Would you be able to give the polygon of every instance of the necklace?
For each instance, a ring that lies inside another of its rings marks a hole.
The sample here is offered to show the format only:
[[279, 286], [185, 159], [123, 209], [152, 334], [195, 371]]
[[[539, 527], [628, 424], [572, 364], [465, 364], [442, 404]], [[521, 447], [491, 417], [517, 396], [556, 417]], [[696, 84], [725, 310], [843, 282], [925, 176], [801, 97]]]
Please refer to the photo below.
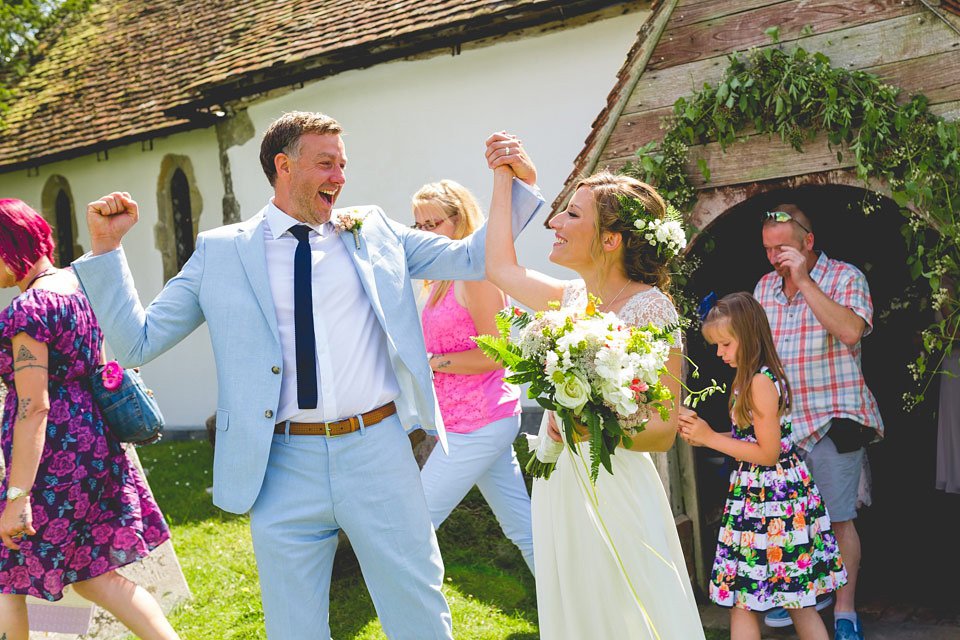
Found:
[[28, 284], [25, 288], [25, 290], [30, 289], [31, 286], [39, 279], [46, 276], [52, 275], [57, 272], [57, 269], [52, 267], [43, 271], [35, 276]]
[[628, 278], [623, 286], [613, 299], [609, 303], [605, 303], [601, 305], [608, 309], [612, 306], [612, 304], [618, 300], [620, 296], [630, 282], [631, 282]]

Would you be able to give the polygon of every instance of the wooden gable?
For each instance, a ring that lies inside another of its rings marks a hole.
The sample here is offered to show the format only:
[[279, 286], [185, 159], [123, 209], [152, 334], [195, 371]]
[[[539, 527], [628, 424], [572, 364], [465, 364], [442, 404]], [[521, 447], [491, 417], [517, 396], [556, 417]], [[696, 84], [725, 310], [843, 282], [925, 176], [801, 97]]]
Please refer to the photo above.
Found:
[[[622, 82], [615, 87], [606, 108], [598, 117], [562, 193], [554, 203], [555, 210], [568, 200], [576, 180], [604, 167], [616, 171], [633, 158], [635, 150], [652, 140], [663, 139], [665, 118], [671, 116], [674, 102], [707, 84], [716, 85], [729, 63], [728, 55], [755, 47], [774, 46], [789, 48], [796, 45], [829, 56], [834, 66], [867, 71], [902, 89], [903, 98], [920, 91], [930, 99], [932, 112], [952, 120], [960, 115], [960, 20], [954, 15], [928, 8], [918, 0], [860, 0], [841, 2], [837, 0], [676, 0], [662, 4], [652, 22], [663, 26], [642, 31], [619, 76], [637, 78], [629, 91], [624, 91]], [[825, 135], [807, 145], [801, 155], [775, 137], [747, 135], [746, 141], [729, 147], [725, 154], [716, 142], [691, 149], [689, 173], [699, 188], [713, 188], [846, 168], [851, 165], [837, 161], [836, 151], [828, 148]], [[710, 169], [710, 183], [706, 183], [695, 163], [701, 157]], [[779, 43], [772, 45], [769, 28], [778, 28]], [[647, 55], [636, 55], [639, 50], [648, 50]]]

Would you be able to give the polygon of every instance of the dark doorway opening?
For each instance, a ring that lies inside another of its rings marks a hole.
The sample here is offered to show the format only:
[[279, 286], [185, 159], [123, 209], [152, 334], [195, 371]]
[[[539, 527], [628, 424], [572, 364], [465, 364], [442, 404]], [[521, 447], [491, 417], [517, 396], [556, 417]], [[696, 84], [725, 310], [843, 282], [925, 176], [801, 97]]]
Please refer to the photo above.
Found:
[[55, 202], [56, 238], [56, 249], [59, 266], [62, 268], [70, 265], [74, 258], [74, 233], [72, 221], [73, 217], [72, 203], [65, 189], [60, 189], [57, 194]]
[[[885, 441], [867, 447], [872, 477], [872, 504], [861, 509], [856, 522], [862, 545], [861, 569], [857, 589], [857, 602], [882, 600], [957, 609], [954, 575], [960, 570], [960, 561], [953, 548], [960, 521], [960, 496], [935, 490], [937, 381], [926, 392], [926, 402], [908, 413], [903, 410], [903, 392], [916, 389], [906, 365], [915, 359], [920, 347], [920, 331], [934, 319], [929, 306], [916, 303], [927, 291], [926, 283], [912, 281], [907, 264], [907, 250], [901, 231], [906, 220], [892, 201], [859, 188], [835, 185], [809, 185], [766, 192], [732, 208], [711, 224], [695, 242], [691, 253], [703, 261], [690, 285], [698, 301], [711, 291], [719, 297], [735, 291], [752, 291], [759, 278], [771, 269], [762, 248], [760, 232], [762, 214], [779, 203], [796, 202], [808, 213], [814, 227], [815, 248], [858, 267], [867, 277], [874, 305], [873, 332], [863, 339], [863, 369], [868, 386], [877, 398], [886, 431]], [[729, 461], [714, 451], [697, 449], [697, 457], [705, 555], [712, 556], [729, 477]], [[731, 382], [733, 371], [717, 358], [714, 349], [705, 343], [698, 330], [688, 331], [689, 355], [701, 367], [701, 379]], [[716, 428], [729, 428], [725, 396], [715, 395], [697, 410]], [[909, 298], [914, 304], [902, 305]]]
[[175, 249], [177, 260], [177, 271], [181, 269], [192, 254], [195, 248], [194, 226], [193, 226], [189, 184], [185, 174], [181, 169], [177, 169], [172, 176], [170, 189], [172, 202]]

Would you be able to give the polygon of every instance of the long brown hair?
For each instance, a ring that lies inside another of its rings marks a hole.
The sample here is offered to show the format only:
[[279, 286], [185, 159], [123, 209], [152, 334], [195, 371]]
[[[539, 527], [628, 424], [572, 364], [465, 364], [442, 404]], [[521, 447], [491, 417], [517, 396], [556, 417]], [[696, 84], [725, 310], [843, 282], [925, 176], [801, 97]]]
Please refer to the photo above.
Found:
[[[456, 181], [445, 179], [438, 182], [425, 184], [412, 197], [413, 208], [426, 204], [433, 204], [441, 208], [444, 216], [455, 220], [453, 239], [461, 239], [472, 233], [483, 224], [484, 217], [479, 204], [473, 194], [465, 187]], [[433, 306], [442, 300], [448, 291], [452, 281], [437, 281], [437, 285], [427, 304]], [[424, 281], [424, 288], [432, 286], [435, 281]]]
[[781, 418], [790, 408], [790, 393], [789, 384], [774, 343], [767, 316], [759, 302], [748, 292], [738, 292], [723, 296], [709, 312], [702, 326], [702, 332], [706, 338], [708, 332], [726, 332], [738, 341], [736, 357], [736, 372], [728, 407], [735, 423], [741, 427], [750, 426], [755, 408], [751, 393], [752, 380], [764, 365], [780, 384], [782, 391], [779, 399], [777, 415]]
[[666, 203], [653, 187], [630, 176], [601, 171], [578, 182], [575, 190], [581, 187], [589, 188], [593, 194], [597, 214], [594, 240], [592, 248], [595, 256], [602, 256], [601, 245], [604, 232], [620, 233], [622, 238], [622, 265], [629, 280], [655, 286], [669, 296], [670, 275], [667, 258], [621, 217], [622, 207], [620, 197], [624, 196], [640, 203], [650, 218], [663, 219], [666, 214]]

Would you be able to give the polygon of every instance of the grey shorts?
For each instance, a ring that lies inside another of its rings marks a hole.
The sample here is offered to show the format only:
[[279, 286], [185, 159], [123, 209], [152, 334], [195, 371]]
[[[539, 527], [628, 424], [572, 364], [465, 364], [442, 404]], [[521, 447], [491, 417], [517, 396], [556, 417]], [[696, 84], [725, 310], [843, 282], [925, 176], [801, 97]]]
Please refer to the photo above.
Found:
[[838, 453], [832, 438], [824, 437], [814, 447], [812, 451], [802, 452], [802, 456], [821, 495], [826, 506], [831, 522], [841, 522], [855, 519], [859, 482], [865, 451], [864, 447], [848, 453]]

